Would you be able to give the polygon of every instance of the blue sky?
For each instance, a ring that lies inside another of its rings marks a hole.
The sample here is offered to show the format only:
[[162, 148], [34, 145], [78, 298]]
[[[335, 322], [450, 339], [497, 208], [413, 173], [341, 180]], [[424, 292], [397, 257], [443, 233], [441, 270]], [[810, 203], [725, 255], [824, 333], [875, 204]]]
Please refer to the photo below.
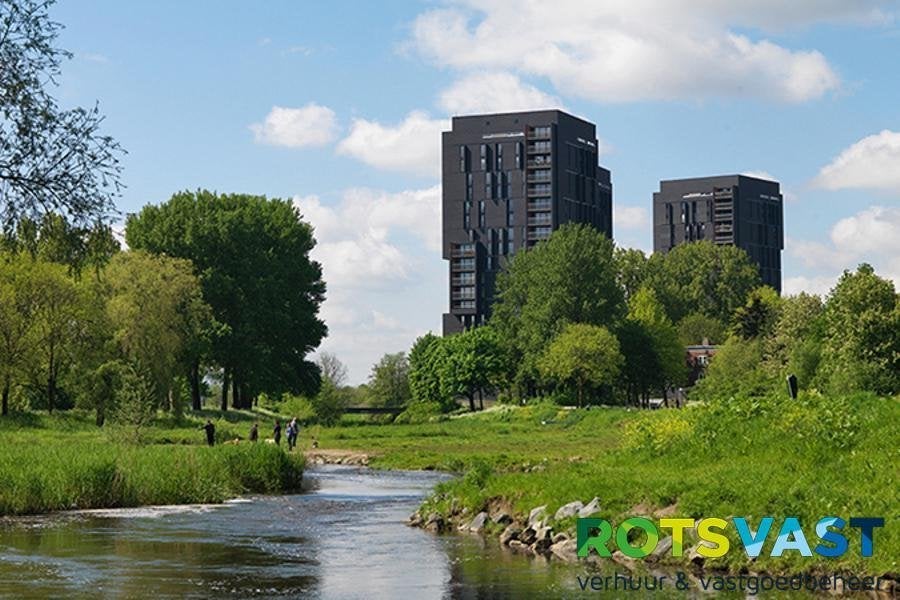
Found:
[[896, 76], [900, 45], [897, 2], [822, 0], [691, 1], [609, 0], [605, 2], [312, 2], [156, 1], [59, 0], [51, 15], [66, 26], [60, 42], [76, 56], [64, 66], [59, 95], [64, 105], [100, 103], [108, 131], [128, 150], [120, 209], [126, 213], [167, 199], [174, 191], [199, 188], [292, 198], [317, 230], [316, 258], [323, 263], [330, 294], [323, 311], [332, 333], [323, 345], [349, 365], [351, 383], [362, 382], [381, 353], [405, 350], [418, 334], [438, 329], [446, 307], [446, 268], [439, 255], [439, 134], [453, 113], [559, 107], [596, 122], [602, 145], [601, 163], [613, 172], [616, 243], [650, 250], [651, 197], [660, 179], [739, 172], [765, 174], [780, 180], [785, 197], [784, 291], [827, 293], [841, 271], [866, 260], [900, 284], [900, 80]]

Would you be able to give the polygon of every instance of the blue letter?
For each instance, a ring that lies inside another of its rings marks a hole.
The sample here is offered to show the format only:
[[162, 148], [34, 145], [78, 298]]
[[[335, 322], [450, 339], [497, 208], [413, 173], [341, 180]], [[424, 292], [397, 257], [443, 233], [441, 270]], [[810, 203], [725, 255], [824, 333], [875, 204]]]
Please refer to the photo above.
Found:
[[861, 556], [870, 558], [873, 554], [873, 529], [876, 527], [884, 527], [884, 519], [871, 517], [863, 518], [850, 518], [850, 527], [859, 527], [861, 530]]
[[844, 554], [848, 547], [848, 542], [845, 536], [840, 533], [828, 530], [829, 527], [833, 527], [839, 530], [843, 529], [845, 525], [845, 521], [838, 517], [824, 517], [816, 524], [816, 532], [822, 542], [833, 544], [833, 548], [825, 545], [821, 543], [816, 546], [815, 552], [821, 556], [831, 558], [838, 557]]
[[[805, 538], [804, 534], [797, 518], [793, 517], [787, 517], [784, 522], [774, 545], [771, 556], [776, 557], [780, 557], [785, 550], [798, 550], [802, 556], [809, 557], [812, 553]], [[789, 539], [793, 536], [793, 540]]]
[[771, 528], [773, 521], [773, 517], [765, 517], [761, 520], [759, 528], [754, 536], [747, 523], [745, 518], [739, 517], [733, 520], [748, 557], [755, 558], [759, 556], [768, 533]]

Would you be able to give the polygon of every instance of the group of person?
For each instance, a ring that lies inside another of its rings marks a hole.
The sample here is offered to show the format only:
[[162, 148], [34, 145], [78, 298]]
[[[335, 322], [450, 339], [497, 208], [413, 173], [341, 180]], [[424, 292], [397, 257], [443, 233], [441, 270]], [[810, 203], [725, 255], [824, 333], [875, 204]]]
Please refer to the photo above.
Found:
[[[300, 426], [296, 417], [291, 419], [287, 426], [287, 443], [290, 452], [296, 447], [299, 434]], [[205, 430], [208, 445], [213, 446], [215, 442], [215, 425], [208, 419], [205, 425], [200, 428]], [[281, 421], [276, 419], [274, 423], [273, 434], [274, 444], [280, 445], [282, 434], [282, 426]], [[259, 422], [255, 422], [250, 429], [249, 438], [249, 442], [257, 442], [259, 437]]]

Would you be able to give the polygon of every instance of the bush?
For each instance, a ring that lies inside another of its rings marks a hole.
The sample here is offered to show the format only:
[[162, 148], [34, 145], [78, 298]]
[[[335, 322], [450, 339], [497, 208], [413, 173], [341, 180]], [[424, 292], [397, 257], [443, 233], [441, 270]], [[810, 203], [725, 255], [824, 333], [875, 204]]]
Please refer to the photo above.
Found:
[[394, 423], [401, 424], [418, 424], [436, 420], [442, 415], [442, 407], [440, 403], [436, 402], [413, 402], [402, 412], [394, 419]]

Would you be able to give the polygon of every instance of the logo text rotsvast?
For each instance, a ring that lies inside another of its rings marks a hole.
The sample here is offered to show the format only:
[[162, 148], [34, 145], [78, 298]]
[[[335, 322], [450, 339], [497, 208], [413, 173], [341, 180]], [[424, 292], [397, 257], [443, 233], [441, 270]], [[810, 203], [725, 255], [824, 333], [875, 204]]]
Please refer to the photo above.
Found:
[[[577, 555], [583, 559], [593, 550], [601, 557], [611, 557], [610, 542], [625, 555], [632, 558], [643, 558], [652, 553], [659, 543], [661, 530], [672, 538], [671, 557], [681, 557], [684, 552], [685, 531], [696, 527], [696, 535], [702, 543], [696, 549], [702, 557], [713, 558], [724, 556], [731, 550], [731, 540], [726, 535], [730, 525], [728, 520], [720, 518], [706, 518], [696, 521], [690, 518], [661, 518], [657, 524], [645, 517], [632, 517], [625, 520], [615, 528], [606, 520], [598, 518], [578, 518], [577, 523]], [[884, 526], [884, 517], [850, 517], [849, 522], [839, 517], [823, 517], [815, 523], [816, 546], [811, 547], [798, 517], [787, 517], [781, 522], [769, 555], [777, 558], [789, 551], [798, 552], [801, 556], [812, 557], [814, 553], [822, 557], [832, 558], [841, 556], [850, 550], [851, 541], [862, 557], [871, 557], [874, 552], [874, 530]], [[775, 524], [775, 517], [762, 517], [755, 532], [744, 517], [735, 517], [730, 520], [747, 556], [751, 558], [758, 557]], [[844, 533], [848, 526], [860, 532], [849, 537]], [[633, 544], [643, 540], [639, 547]], [[644, 532], [643, 537], [635, 529]]]

